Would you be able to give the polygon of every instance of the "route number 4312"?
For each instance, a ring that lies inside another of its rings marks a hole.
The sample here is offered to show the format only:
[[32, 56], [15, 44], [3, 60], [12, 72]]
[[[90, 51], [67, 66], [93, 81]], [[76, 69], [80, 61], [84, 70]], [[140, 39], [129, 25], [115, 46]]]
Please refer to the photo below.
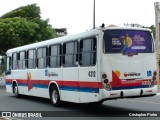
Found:
[[89, 71], [88, 74], [89, 77], [96, 77], [96, 71]]

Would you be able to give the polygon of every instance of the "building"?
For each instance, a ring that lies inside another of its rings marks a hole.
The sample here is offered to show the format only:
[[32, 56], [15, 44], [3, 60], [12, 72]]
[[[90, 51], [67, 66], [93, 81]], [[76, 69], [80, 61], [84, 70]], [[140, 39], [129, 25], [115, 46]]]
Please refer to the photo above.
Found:
[[57, 32], [57, 37], [61, 37], [67, 35], [67, 28], [55, 28], [56, 34]]

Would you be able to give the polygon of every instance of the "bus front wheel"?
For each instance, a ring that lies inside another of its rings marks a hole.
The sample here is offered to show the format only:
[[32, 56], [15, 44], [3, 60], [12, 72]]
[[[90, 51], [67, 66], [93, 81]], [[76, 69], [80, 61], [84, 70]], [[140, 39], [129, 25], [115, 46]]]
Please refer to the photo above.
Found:
[[50, 93], [50, 97], [51, 101], [54, 106], [59, 106], [61, 102], [59, 93], [58, 89], [55, 85], [53, 86], [52, 87]]

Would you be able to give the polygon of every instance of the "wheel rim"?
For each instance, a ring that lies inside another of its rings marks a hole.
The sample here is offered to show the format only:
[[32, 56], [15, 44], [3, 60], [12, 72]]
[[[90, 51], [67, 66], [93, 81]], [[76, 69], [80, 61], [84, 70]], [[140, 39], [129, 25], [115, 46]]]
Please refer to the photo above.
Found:
[[56, 104], [57, 103], [58, 95], [56, 90], [53, 90], [52, 97], [53, 103]]

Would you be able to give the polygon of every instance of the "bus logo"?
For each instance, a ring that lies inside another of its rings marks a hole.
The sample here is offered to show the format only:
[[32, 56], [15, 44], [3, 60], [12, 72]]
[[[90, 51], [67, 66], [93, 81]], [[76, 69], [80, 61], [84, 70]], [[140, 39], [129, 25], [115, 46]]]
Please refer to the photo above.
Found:
[[128, 72], [124, 72], [124, 77], [130, 77], [137, 76], [141, 76], [141, 73], [132, 72], [126, 73]]

